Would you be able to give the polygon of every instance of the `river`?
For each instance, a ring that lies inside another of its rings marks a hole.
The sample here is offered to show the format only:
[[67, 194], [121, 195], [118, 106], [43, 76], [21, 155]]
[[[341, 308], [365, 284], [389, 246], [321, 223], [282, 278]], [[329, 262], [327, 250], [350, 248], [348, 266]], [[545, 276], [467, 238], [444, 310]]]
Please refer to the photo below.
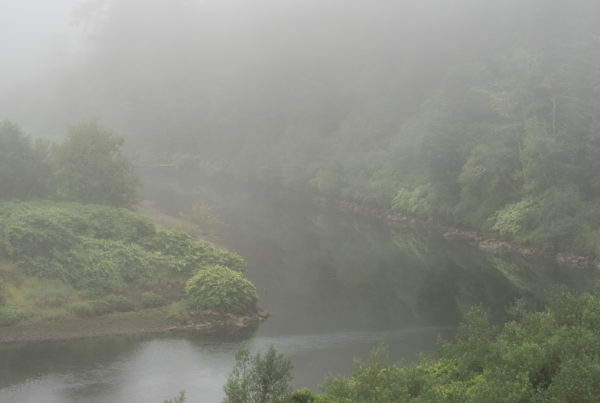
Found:
[[[202, 203], [210, 207], [224, 224], [212, 227], [208, 236], [217, 243], [237, 252], [248, 261], [248, 277], [257, 285], [261, 305], [272, 316], [245, 340], [252, 351], [263, 351], [272, 344], [293, 361], [294, 387], [308, 387], [315, 390], [327, 374], [351, 374], [354, 358], [365, 359], [371, 350], [381, 344], [387, 344], [392, 361], [413, 362], [420, 352], [435, 354], [437, 336], [451, 337], [464, 311], [481, 303], [496, 320], [502, 320], [505, 309], [517, 296], [540, 306], [550, 287], [556, 284], [566, 284], [573, 289], [584, 289], [597, 280], [597, 273], [561, 268], [549, 262], [527, 260], [517, 256], [498, 258], [455, 241], [446, 241], [438, 234], [392, 227], [374, 218], [340, 211], [333, 207], [320, 205], [288, 192], [211, 183], [192, 177], [186, 179], [155, 175], [146, 187], [146, 197], [154, 201], [156, 208], [171, 214], [189, 211], [190, 207]], [[234, 363], [233, 354], [243, 340], [184, 334], [108, 336], [69, 340], [0, 344], [0, 402], [162, 402], [185, 389], [188, 402], [219, 402], [223, 397], [222, 386]]]

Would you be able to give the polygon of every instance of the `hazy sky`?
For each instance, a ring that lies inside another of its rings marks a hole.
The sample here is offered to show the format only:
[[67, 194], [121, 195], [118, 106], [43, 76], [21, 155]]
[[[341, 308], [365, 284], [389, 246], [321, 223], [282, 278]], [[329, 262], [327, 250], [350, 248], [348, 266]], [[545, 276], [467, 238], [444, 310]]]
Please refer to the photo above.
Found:
[[3, 60], [0, 77], [0, 92], [21, 81], [33, 79], [36, 73], [57, 67], [72, 55], [76, 49], [83, 26], [75, 24], [74, 15], [74, 10], [89, 0], [0, 0], [0, 54]]

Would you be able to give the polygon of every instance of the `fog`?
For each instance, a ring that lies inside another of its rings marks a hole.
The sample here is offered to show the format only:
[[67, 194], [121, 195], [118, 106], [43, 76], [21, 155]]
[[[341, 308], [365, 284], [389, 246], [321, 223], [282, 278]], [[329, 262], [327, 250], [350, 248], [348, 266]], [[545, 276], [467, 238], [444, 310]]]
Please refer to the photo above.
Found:
[[[296, 0], [222, 1], [63, 0], [53, 1], [4, 1], [0, 12], [0, 47], [5, 61], [0, 84], [1, 116], [16, 121], [36, 136], [62, 133], [66, 124], [94, 116], [108, 126], [145, 142], [166, 137], [198, 138], [200, 130], [217, 137], [235, 130], [243, 138], [268, 131], [274, 136], [285, 130], [279, 122], [319, 120], [333, 126], [349, 112], [378, 102], [391, 105], [399, 114], [413, 112], [451, 67], [506, 47], [538, 40], [531, 30], [553, 28], [543, 34], [560, 35], [561, 25], [570, 23], [566, 18], [557, 25], [553, 19], [565, 17], [565, 12], [554, 13], [552, 3], [540, 1], [426, 1]], [[269, 123], [255, 116], [271, 114]], [[180, 140], [179, 148], [188, 146], [189, 141]], [[228, 122], [223, 122], [222, 114], [230, 114]]]
[[49, 70], [64, 66], [73, 56], [82, 38], [80, 30], [74, 25], [73, 14], [77, 0], [50, 2], [35, 0], [25, 0], [23, 1], [5, 1], [0, 7], [0, 47], [4, 60], [0, 84], [0, 90], [4, 95], [8, 91], [20, 85], [24, 85], [40, 76], [47, 76]]
[[560, 183], [560, 188], [576, 182], [584, 198], [596, 196], [593, 149], [598, 80], [598, 5], [593, 1], [479, 1], [255, 0], [176, 0], [93, 0], [48, 2], [32, 1], [2, 3], [2, 52], [6, 61], [0, 81], [0, 117], [16, 122], [29, 136], [64, 137], [68, 125], [93, 117], [106, 127], [127, 137], [126, 150], [138, 154], [141, 165], [161, 161], [181, 165], [184, 154], [189, 164], [213, 173], [315, 189], [321, 193], [355, 199], [372, 198], [387, 207], [402, 186], [414, 187], [413, 181], [434, 183], [436, 198], [455, 206], [469, 191], [465, 181], [477, 181], [470, 164], [479, 164], [481, 150], [490, 144], [488, 133], [499, 133], [492, 141], [506, 144], [506, 155], [497, 156], [507, 172], [500, 181], [511, 190], [481, 214], [487, 216], [507, 202], [520, 199], [536, 175], [526, 172], [525, 138], [534, 120], [550, 136], [544, 139], [561, 149], [562, 166], [536, 190]]
[[[552, 297], [549, 289], [559, 284], [577, 290], [591, 290], [600, 270], [600, 1], [589, 0], [0, 0], [0, 333], [0, 341], [153, 330], [152, 325], [128, 328], [119, 322], [105, 328], [64, 330], [63, 323], [92, 322], [151, 309], [170, 323], [168, 329], [193, 327], [200, 311], [198, 329], [230, 325], [211, 315], [221, 309], [263, 319], [255, 304], [273, 314], [250, 335], [256, 349], [274, 343], [294, 359], [296, 387], [316, 388], [329, 369], [349, 374], [353, 355], [365, 356], [375, 341], [389, 343], [393, 360], [413, 360], [420, 351], [434, 351], [434, 333], [454, 331], [463, 315], [479, 304], [499, 323], [517, 296], [538, 310]], [[3, 344], [0, 400], [23, 400], [53, 389], [52, 401], [111, 401], [173, 396], [177, 387], [189, 389], [191, 400], [221, 398], [235, 343], [191, 337], [191, 344], [176, 335], [154, 344], [154, 335], [136, 339], [82, 339], [66, 349], [73, 352], [58, 364], [51, 347], [41, 369], [38, 355], [46, 344]], [[591, 317], [564, 333], [559, 299], [574, 313], [576, 303], [563, 294], [553, 305], [557, 319], [530, 320], [547, 330], [556, 325], [556, 336], [540, 338], [538, 329], [526, 349], [508, 342], [481, 359], [479, 341], [494, 338], [476, 318], [476, 351], [467, 344], [439, 350], [480, 359], [445, 370], [431, 360], [431, 377], [467, 368], [464, 387], [508, 388], [497, 379], [518, 379], [510, 385], [521, 395], [551, 397], [559, 375], [565, 385], [598, 363], [596, 355], [569, 357], [561, 354], [582, 350], [579, 338], [567, 339], [558, 356], [561, 335], [598, 334], [597, 295], [581, 298], [582, 317]], [[513, 357], [500, 370], [483, 368], [500, 357]], [[416, 382], [439, 387], [438, 381], [417, 376]], [[206, 238], [240, 256], [213, 247], [197, 238]], [[540, 345], [539, 355], [529, 348], [542, 340], [560, 341]], [[25, 335], [11, 336], [25, 322]], [[600, 382], [580, 376], [595, 388]], [[164, 359], [156, 351], [175, 352]], [[213, 288], [225, 294], [212, 298]]]

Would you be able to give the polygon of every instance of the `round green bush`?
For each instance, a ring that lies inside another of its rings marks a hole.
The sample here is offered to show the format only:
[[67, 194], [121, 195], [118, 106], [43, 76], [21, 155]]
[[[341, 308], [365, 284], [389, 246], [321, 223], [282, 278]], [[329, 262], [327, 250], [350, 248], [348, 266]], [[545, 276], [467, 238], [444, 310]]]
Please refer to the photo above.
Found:
[[201, 310], [212, 310], [220, 312], [233, 312], [238, 313], [250, 311], [256, 308], [256, 303], [258, 299], [256, 290], [253, 284], [244, 278], [242, 274], [223, 266], [217, 265], [210, 265], [199, 271], [189, 279], [186, 286], [186, 290], [188, 301], [192, 309]]

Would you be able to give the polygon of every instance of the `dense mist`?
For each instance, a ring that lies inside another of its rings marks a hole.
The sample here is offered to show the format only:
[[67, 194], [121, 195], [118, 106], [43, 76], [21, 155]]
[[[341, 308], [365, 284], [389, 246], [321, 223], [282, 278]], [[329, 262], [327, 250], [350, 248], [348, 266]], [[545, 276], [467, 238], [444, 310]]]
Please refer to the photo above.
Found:
[[594, 2], [577, 8], [571, 3], [539, 1], [392, 1], [287, 1], [263, 0], [250, 2], [234, 0], [214, 1], [101, 0], [44, 2], [30, 0], [19, 6], [5, 5], [2, 47], [8, 57], [2, 80], [1, 115], [18, 122], [37, 135], [63, 132], [65, 124], [93, 116], [149, 148], [157, 144], [175, 151], [219, 146], [219, 143], [257, 142], [270, 144], [292, 127], [330, 134], [349, 113], [380, 113], [388, 126], [383, 129], [390, 135], [407, 114], [413, 113], [451, 69], [513, 47], [547, 48], [575, 36], [592, 36]]
[[[587, 294], [600, 275], [600, 1], [591, 0], [3, 0], [0, 9], [0, 344], [0, 362], [0, 401], [153, 401], [188, 391], [191, 401], [254, 401], [408, 401], [596, 401], [600, 393], [600, 287]], [[456, 333], [456, 342], [439, 342], [438, 357], [390, 366], [381, 347], [365, 362], [355, 362], [352, 377], [324, 377], [330, 370], [350, 374], [352, 356], [364, 357], [376, 343], [388, 343], [394, 360], [415, 360], [419, 352], [435, 351], [435, 336]], [[234, 353], [241, 338], [250, 342]], [[62, 339], [55, 344], [30, 340]], [[167, 402], [184, 402], [182, 393]], [[146, 336], [116, 336], [148, 332]]]
[[[128, 138], [125, 145], [141, 165], [171, 164], [180, 169], [239, 179], [247, 183], [263, 182], [316, 193], [327, 198], [356, 202], [415, 216], [497, 232], [506, 237], [542, 243], [553, 249], [573, 249], [596, 255], [596, 202], [600, 196], [598, 116], [600, 83], [599, 5], [592, 1], [374, 1], [258, 0], [192, 1], [92, 0], [60, 4], [48, 9], [46, 20], [38, 16], [44, 6], [32, 1], [10, 8], [13, 17], [5, 28], [16, 35], [4, 35], [4, 52], [12, 61], [1, 80], [0, 113], [34, 136], [61, 137], [68, 125], [90, 118]], [[578, 231], [581, 222], [591, 223], [585, 236]], [[549, 228], [544, 217], [554, 217]]]

